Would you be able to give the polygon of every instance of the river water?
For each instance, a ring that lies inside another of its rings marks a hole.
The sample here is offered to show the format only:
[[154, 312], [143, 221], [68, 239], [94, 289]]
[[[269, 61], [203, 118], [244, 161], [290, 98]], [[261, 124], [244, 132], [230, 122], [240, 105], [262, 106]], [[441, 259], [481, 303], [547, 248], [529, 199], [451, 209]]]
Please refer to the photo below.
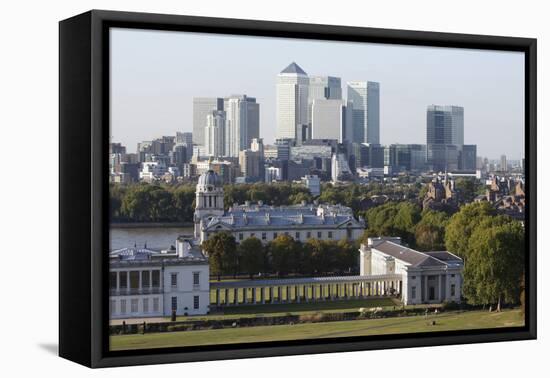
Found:
[[122, 248], [137, 246], [142, 248], [146, 244], [148, 248], [156, 250], [167, 249], [172, 245], [175, 245], [176, 238], [180, 235], [184, 234], [189, 235], [193, 234], [193, 227], [154, 227], [132, 228], [115, 228], [111, 227], [110, 232], [110, 249], [114, 250]]

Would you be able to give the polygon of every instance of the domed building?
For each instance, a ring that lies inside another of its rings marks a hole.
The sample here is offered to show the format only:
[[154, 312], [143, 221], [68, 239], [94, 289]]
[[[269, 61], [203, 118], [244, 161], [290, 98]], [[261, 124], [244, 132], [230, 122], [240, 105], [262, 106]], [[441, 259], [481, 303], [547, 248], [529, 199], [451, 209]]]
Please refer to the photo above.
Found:
[[224, 196], [222, 180], [220, 178], [212, 169], [200, 175], [196, 188], [196, 200], [194, 218], [194, 234], [197, 239], [201, 239], [201, 227], [208, 222], [214, 217], [224, 215]]
[[255, 237], [266, 243], [277, 238], [278, 235], [287, 235], [297, 240], [304, 241], [311, 238], [326, 240], [339, 240], [343, 239], [356, 240], [362, 236], [365, 228], [365, 223], [363, 219], [356, 219], [351, 208], [342, 205], [314, 204], [303, 203], [298, 205], [276, 206], [268, 205], [261, 202], [256, 203], [234, 204], [228, 210], [224, 212], [224, 194], [221, 180], [215, 172], [210, 170], [199, 177], [196, 189], [196, 204], [194, 220], [195, 226], [195, 237], [201, 243], [208, 239], [217, 232], [230, 232], [239, 243], [247, 238]]

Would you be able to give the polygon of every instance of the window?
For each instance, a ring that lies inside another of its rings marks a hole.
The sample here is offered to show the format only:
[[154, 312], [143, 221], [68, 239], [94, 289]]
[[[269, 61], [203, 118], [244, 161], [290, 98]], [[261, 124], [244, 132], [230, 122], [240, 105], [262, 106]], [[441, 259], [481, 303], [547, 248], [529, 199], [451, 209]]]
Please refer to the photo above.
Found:
[[278, 233], [276, 232], [274, 232], [273, 235], [273, 239], [277, 238], [278, 237]]
[[138, 311], [138, 299], [131, 299], [131, 313], [137, 313]]
[[414, 299], [416, 298], [416, 286], [412, 286], [411, 289], [411, 298]]
[[160, 272], [159, 270], [156, 270], [152, 271], [152, 286], [155, 288], [159, 288], [160, 286]]
[[200, 285], [200, 272], [193, 272], [193, 285]]
[[131, 271], [130, 274], [130, 288], [133, 289], [139, 289], [139, 278], [140, 272], [138, 271]]
[[250, 235], [251, 239], [253, 237], [255, 237], [255, 233], [251, 233]]
[[153, 312], [159, 312], [159, 307], [160, 301], [159, 303], [159, 298], [153, 298]]
[[120, 302], [120, 313], [122, 314], [126, 314], [126, 300], [124, 299], [123, 298]]
[[328, 238], [331, 239], [332, 239], [333, 235], [332, 231], [328, 231]]
[[455, 274], [451, 274], [451, 278], [455, 278]]
[[263, 239], [261, 240], [266, 240], [267, 238], [267, 233], [265, 232], [263, 232], [261, 238]]
[[456, 289], [455, 284], [451, 284], [450, 293], [451, 296], [454, 297], [456, 293]]
[[177, 311], [177, 297], [171, 297], [171, 307], [172, 311]]
[[243, 233], [239, 233], [239, 240], [243, 240], [243, 237], [244, 239]]
[[110, 272], [110, 289], [114, 290], [115, 289], [117, 288], [117, 272]]
[[199, 309], [199, 296], [194, 296], [193, 299], [193, 308], [195, 309]]
[[178, 282], [177, 277], [177, 273], [171, 273], [171, 284], [172, 288], [177, 288]]
[[300, 239], [300, 232], [296, 232], [295, 235], [296, 239]]
[[113, 315], [116, 313], [116, 302], [115, 300], [111, 300], [110, 303], [110, 314]]
[[149, 311], [149, 300], [148, 298], [144, 298], [143, 301], [143, 311], [144, 313], [148, 313]]
[[127, 272], [125, 272], [121, 271], [120, 273], [119, 271], [119, 281], [120, 289], [127, 289]]
[[148, 288], [150, 285], [150, 272], [148, 271], [142, 271], [142, 287], [144, 288]]
[[306, 235], [306, 236], [308, 239], [311, 238], [311, 233], [309, 230]]
[[416, 276], [412, 276], [411, 278], [412, 280], [416, 280]]
[[322, 233], [323, 232], [319, 231], [317, 233], [317, 238], [320, 239], [322, 238]]

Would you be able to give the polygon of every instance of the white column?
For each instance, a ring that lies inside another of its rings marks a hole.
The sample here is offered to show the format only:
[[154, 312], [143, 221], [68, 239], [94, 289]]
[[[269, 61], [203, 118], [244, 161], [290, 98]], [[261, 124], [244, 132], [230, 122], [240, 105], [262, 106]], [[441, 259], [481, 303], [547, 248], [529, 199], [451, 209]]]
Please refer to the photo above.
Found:
[[428, 277], [427, 275], [423, 277], [424, 279], [424, 286], [423, 290], [424, 294], [424, 301], [427, 302], [428, 300]]
[[295, 296], [295, 301], [296, 303], [300, 303], [301, 300], [299, 290], [299, 286], [295, 285], [297, 286], [294, 286]]
[[282, 302], [282, 289], [279, 285], [277, 291], [277, 300], [278, 302]]
[[261, 287], [260, 292], [260, 298], [261, 304], [265, 304], [265, 287]]
[[290, 286], [286, 286], [286, 302], [289, 303], [291, 302], [291, 288]]
[[312, 285], [312, 297], [313, 301], [316, 301], [317, 299], [317, 287], [314, 285]]
[[439, 302], [442, 302], [442, 276], [440, 273], [438, 276], [438, 298]]
[[274, 300], [273, 294], [274, 288], [270, 286], [269, 289], [270, 303], [275, 303]]
[[325, 299], [324, 286], [322, 283], [319, 288], [320, 290], [320, 297], [321, 301], [324, 301]]

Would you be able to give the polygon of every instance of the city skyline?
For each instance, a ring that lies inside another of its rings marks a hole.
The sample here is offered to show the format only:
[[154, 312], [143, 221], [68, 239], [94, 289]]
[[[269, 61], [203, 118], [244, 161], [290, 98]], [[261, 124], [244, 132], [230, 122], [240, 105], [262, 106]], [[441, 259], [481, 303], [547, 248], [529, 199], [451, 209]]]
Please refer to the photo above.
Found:
[[[523, 158], [524, 131], [523, 124], [523, 53], [517, 53], [372, 44], [228, 36], [173, 32], [139, 31], [116, 29], [112, 31], [111, 92], [111, 110], [112, 140], [123, 143], [131, 152], [140, 141], [152, 139], [161, 135], [173, 135], [177, 132], [191, 132], [193, 128], [193, 97], [225, 97], [235, 94], [245, 94], [256, 99], [260, 106], [260, 136], [267, 143], [273, 143], [276, 131], [276, 75], [294, 60], [311, 76], [333, 76], [341, 79], [342, 97], [347, 97], [346, 89], [348, 81], [375, 81], [380, 83], [380, 144], [405, 143], [424, 143], [426, 139], [426, 110], [431, 104], [464, 106], [465, 144], [478, 144], [478, 155], [494, 159], [505, 153], [510, 160]], [[232, 59], [209, 60], [203, 51], [214, 48]], [[503, 133], [507, 136], [494, 143], [493, 138]], [[318, 59], [328, 51], [332, 52], [330, 58]]]

